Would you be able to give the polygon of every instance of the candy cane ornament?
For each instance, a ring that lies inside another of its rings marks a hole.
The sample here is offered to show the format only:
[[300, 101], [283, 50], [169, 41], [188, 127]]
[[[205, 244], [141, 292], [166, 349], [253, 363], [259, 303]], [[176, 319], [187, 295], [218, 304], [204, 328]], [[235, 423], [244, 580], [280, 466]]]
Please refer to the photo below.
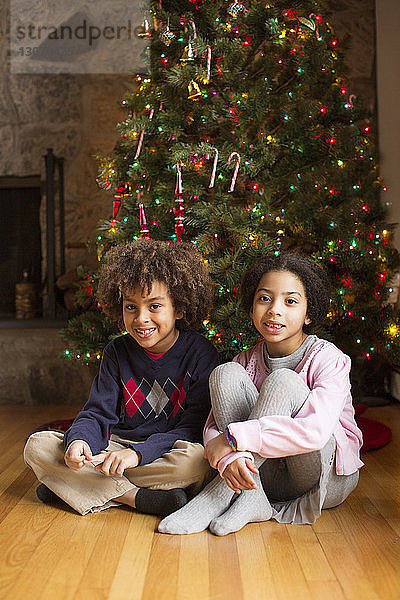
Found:
[[[215, 151], [214, 161], [213, 162], [213, 166], [209, 188], [213, 188], [214, 187], [216, 171], [217, 163], [219, 154], [217, 148], [214, 147], [211, 149]], [[207, 158], [209, 158], [209, 155], [207, 155]]]
[[190, 23], [192, 25], [193, 29], [193, 39], [196, 39], [197, 37], [196, 28], [195, 24], [193, 20], [191, 20]]
[[320, 19], [316, 14], [312, 13], [309, 16], [310, 19], [312, 20], [314, 16], [315, 20], [315, 32], [317, 40], [319, 41], [320, 36], [319, 35], [318, 22]]
[[354, 101], [357, 97], [357, 96], [353, 94], [352, 93], [349, 97], [348, 103], [351, 108], [353, 108], [353, 99]]
[[231, 161], [234, 156], [238, 157], [237, 158], [235, 169], [233, 175], [229, 192], [233, 192], [235, 185], [237, 177], [240, 164], [240, 155], [236, 152], [232, 152], [228, 159], [228, 163], [229, 165]]
[[[145, 130], [144, 128], [141, 132], [136, 152], [134, 157], [136, 160], [139, 156], [142, 148], [143, 140], [145, 132]], [[149, 117], [149, 121], [151, 121], [154, 115], [154, 107], [153, 107], [150, 112]], [[160, 109], [161, 111], [162, 102], [160, 105]]]

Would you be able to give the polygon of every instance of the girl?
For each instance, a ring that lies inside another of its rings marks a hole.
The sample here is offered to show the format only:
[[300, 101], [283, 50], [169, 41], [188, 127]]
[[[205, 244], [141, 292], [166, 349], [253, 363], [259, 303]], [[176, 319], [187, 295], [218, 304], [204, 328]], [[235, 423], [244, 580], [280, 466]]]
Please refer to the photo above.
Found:
[[278, 257], [264, 256], [251, 265], [244, 274], [241, 288], [243, 309], [249, 312], [255, 327], [264, 340], [235, 357], [233, 362], [218, 366], [210, 376], [210, 386], [212, 409], [204, 429], [205, 454], [211, 466], [218, 469], [221, 477], [217, 476], [189, 503], [160, 522], [159, 531], [166, 533], [194, 533], [209, 527], [215, 535], [224, 535], [239, 530], [247, 523], [274, 519], [282, 523], [313, 523], [321, 513], [321, 509], [339, 505], [357, 485], [359, 475], [358, 470], [363, 464], [359, 458], [362, 436], [355, 422], [349, 383], [350, 359], [333, 344], [309, 333], [311, 328], [318, 326], [329, 310], [328, 283], [324, 272], [309, 259], [293, 254], [282, 254]]

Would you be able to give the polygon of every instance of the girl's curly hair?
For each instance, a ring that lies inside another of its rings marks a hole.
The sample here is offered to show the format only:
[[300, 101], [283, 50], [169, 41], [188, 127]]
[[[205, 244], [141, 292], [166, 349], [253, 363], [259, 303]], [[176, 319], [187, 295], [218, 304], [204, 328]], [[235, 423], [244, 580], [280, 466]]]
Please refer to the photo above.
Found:
[[183, 312], [183, 318], [176, 321], [177, 327], [184, 329], [198, 329], [210, 311], [212, 302], [212, 282], [205, 264], [200, 254], [192, 244], [183, 242], [167, 244], [161, 241], [141, 239], [127, 244], [115, 246], [108, 251], [101, 265], [97, 295], [98, 300], [106, 315], [123, 326], [122, 317], [122, 295], [139, 287], [142, 294], [149, 294], [155, 280], [165, 284], [171, 297], [175, 310]]
[[244, 273], [241, 284], [241, 306], [248, 315], [252, 308], [254, 296], [261, 277], [265, 274], [272, 271], [286, 271], [296, 276], [302, 283], [305, 290], [307, 302], [307, 314], [312, 323], [303, 326], [303, 330], [308, 333], [323, 323], [326, 318], [330, 305], [330, 282], [324, 270], [318, 265], [308, 258], [294, 253], [282, 253], [278, 256], [264, 255], [252, 263]]

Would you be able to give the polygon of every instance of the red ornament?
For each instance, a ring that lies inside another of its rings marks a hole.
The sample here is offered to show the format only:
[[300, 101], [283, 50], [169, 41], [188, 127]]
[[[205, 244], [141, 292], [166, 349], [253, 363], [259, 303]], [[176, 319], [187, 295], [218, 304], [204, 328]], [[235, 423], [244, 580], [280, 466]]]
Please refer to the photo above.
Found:
[[139, 208], [139, 219], [141, 231], [140, 234], [140, 238], [149, 239], [150, 239], [149, 231], [147, 227], [147, 220], [146, 215], [144, 209], [144, 205], [140, 203]]
[[183, 230], [184, 227], [183, 222], [184, 208], [182, 196], [181, 194], [177, 194], [177, 198], [176, 198], [174, 210], [175, 218], [175, 230], [178, 242], [182, 242]]
[[113, 210], [112, 221], [115, 222], [119, 209], [121, 205], [121, 201], [117, 195], [113, 201]]

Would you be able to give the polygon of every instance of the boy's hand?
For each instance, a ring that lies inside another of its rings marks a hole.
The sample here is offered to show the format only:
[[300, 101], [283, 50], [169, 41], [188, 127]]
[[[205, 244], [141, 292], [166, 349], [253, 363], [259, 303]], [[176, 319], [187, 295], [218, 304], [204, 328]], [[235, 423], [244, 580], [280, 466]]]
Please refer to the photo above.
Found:
[[92, 460], [97, 461], [102, 460], [102, 462], [95, 467], [95, 470], [102, 473], [107, 476], [112, 476], [117, 475], [122, 478], [125, 469], [136, 467], [140, 461], [141, 458], [137, 452], [130, 448], [127, 448], [119, 450], [106, 452], [95, 456]]
[[257, 486], [249, 472], [257, 474], [259, 472], [250, 458], [238, 458], [226, 467], [222, 475], [227, 485], [236, 493], [240, 494], [242, 490], [246, 490], [257, 489]]
[[81, 469], [84, 465], [86, 461], [90, 461], [92, 459], [92, 455], [90, 447], [88, 443], [82, 440], [74, 440], [69, 446], [65, 454], [64, 459], [65, 462], [68, 467], [73, 470], [77, 470]]
[[224, 433], [222, 433], [210, 440], [207, 444], [205, 448], [204, 456], [208, 461], [212, 468], [216, 469], [219, 461], [225, 456], [231, 453], [232, 449], [228, 442]]

